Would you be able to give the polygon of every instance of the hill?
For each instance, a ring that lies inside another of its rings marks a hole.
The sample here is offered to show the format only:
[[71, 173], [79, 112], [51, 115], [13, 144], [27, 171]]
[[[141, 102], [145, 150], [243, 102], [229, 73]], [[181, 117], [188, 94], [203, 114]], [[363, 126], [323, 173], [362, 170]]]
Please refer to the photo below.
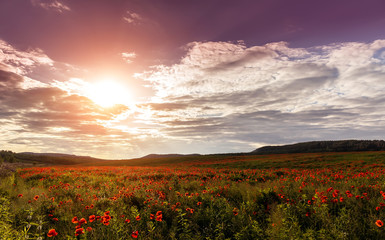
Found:
[[14, 155], [17, 161], [17, 162], [28, 163], [38, 164], [59, 165], [75, 165], [80, 164], [97, 163], [101, 163], [107, 161], [107, 160], [95, 158], [87, 156], [78, 156], [70, 154], [50, 153], [35, 153], [26, 152], [22, 153], [15, 153]]
[[196, 156], [200, 156], [200, 154], [185, 154], [187, 155], [183, 154], [149, 154], [145, 156], [138, 159], [149, 159], [166, 158], [176, 158], [183, 157]]
[[0, 162], [31, 164], [40, 166], [53, 165], [70, 165], [93, 166], [158, 166], [168, 164], [175, 164], [197, 162], [206, 163], [204, 162], [217, 161], [220, 159], [234, 159], [249, 158], [246, 156], [274, 154], [301, 153], [318, 153], [341, 152], [358, 152], [385, 151], [385, 141], [381, 140], [342, 140], [340, 141], [319, 141], [305, 142], [280, 146], [265, 146], [257, 149], [251, 152], [245, 153], [210, 154], [206, 155], [194, 154], [150, 154], [140, 158], [117, 160], [110, 160], [95, 158], [88, 156], [79, 156], [70, 154], [52, 153], [34, 153], [28, 152], [20, 153], [16, 153], [9, 151], [0, 151]]
[[310, 153], [333, 152], [345, 152], [368, 151], [385, 151], [385, 141], [381, 140], [341, 140], [337, 141], [319, 141], [303, 142], [294, 144], [279, 146], [265, 146], [257, 149], [251, 152], [251, 154], [273, 154], [296, 153]]

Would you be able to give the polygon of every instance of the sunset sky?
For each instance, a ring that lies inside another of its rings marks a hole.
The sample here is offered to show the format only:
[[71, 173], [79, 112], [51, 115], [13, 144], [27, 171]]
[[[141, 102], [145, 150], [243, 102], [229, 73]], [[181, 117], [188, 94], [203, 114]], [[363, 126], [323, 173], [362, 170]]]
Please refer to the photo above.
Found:
[[113, 159], [133, 158], [152, 153], [214, 153], [247, 152], [264, 145], [285, 144], [312, 140], [385, 139], [385, 1], [381, 0], [193, 0], [0, 0], [0, 149], [22, 152], [57, 152]]

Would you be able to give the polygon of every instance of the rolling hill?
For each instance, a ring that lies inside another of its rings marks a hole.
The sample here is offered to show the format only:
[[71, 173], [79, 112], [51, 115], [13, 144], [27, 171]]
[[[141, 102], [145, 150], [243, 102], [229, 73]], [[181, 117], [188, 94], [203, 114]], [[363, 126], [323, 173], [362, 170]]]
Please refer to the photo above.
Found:
[[305, 142], [287, 145], [279, 146], [265, 146], [257, 149], [251, 152], [251, 154], [272, 154], [295, 153], [306, 153], [329, 152], [346, 152], [369, 151], [385, 151], [385, 141], [381, 140], [341, 140], [337, 141], [317, 141]]

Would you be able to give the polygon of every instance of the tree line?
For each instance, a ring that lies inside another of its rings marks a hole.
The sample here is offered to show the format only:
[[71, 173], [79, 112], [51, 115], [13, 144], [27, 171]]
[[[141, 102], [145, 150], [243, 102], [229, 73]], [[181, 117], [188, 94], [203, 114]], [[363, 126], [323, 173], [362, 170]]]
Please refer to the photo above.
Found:
[[16, 153], [15, 153], [11, 151], [5, 150], [1, 150], [0, 153], [0, 163], [7, 162], [12, 163], [17, 162]]
[[251, 153], [255, 154], [270, 154], [293, 153], [305, 153], [328, 152], [343, 152], [366, 151], [385, 151], [385, 140], [338, 140], [336, 141], [319, 141], [305, 142], [287, 145], [279, 146], [267, 146], [256, 149]]

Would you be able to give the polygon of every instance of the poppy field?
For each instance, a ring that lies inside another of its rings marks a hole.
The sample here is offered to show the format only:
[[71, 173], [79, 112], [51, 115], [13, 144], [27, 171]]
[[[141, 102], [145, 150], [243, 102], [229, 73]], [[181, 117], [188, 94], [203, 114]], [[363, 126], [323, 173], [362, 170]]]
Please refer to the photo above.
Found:
[[355, 153], [283, 154], [256, 156], [226, 156], [185, 161], [147, 166], [58, 166], [23, 168], [14, 173], [2, 176], [0, 186], [0, 239], [385, 239], [385, 231], [385, 160], [383, 151], [375, 153]]

